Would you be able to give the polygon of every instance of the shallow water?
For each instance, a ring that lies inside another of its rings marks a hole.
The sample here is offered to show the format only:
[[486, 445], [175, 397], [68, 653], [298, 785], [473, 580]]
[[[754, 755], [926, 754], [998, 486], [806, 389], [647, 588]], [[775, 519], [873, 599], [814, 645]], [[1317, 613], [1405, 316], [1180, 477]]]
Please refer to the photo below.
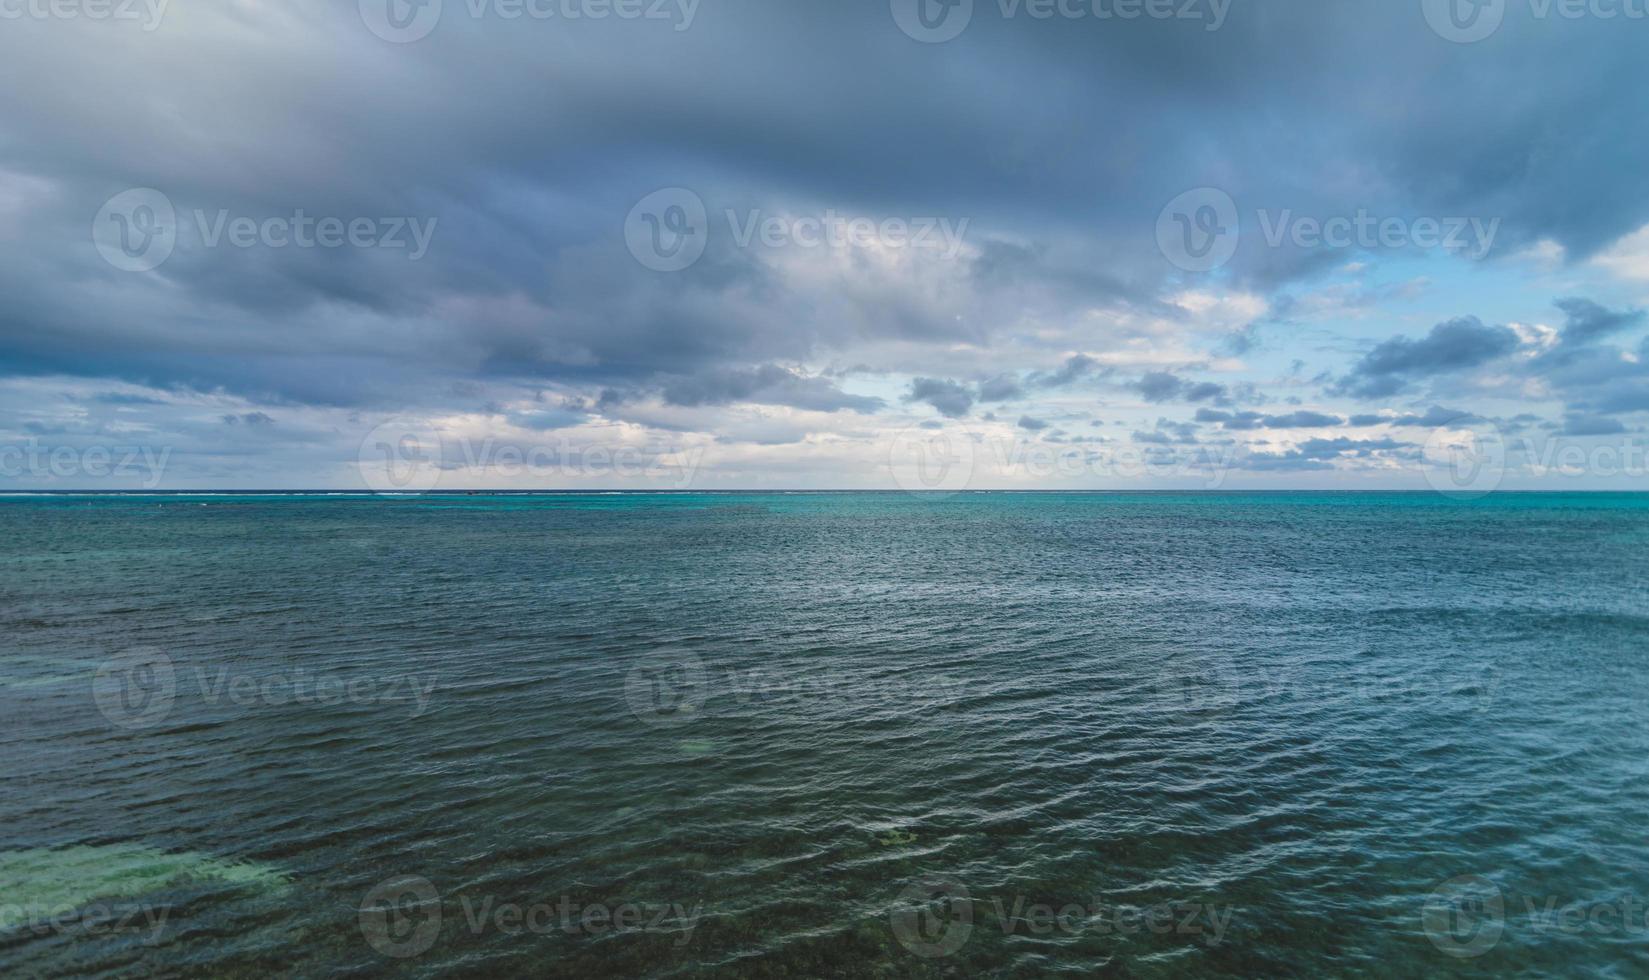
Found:
[[692, 495], [437, 497], [31, 497], [0, 500], [0, 793], [0, 908], [0, 971], [34, 974], [301, 971], [763, 976], [1469, 974], [1636, 976], [1649, 971], [1649, 710], [1648, 495], [1499, 495], [1467, 504], [1424, 495]]

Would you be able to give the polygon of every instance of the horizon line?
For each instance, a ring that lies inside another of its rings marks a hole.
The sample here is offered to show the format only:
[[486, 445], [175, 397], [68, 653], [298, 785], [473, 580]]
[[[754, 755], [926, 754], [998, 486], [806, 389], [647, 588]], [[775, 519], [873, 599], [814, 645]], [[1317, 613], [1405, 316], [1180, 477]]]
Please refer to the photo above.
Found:
[[[178, 495], [298, 495], [380, 497], [525, 496], [542, 495], [680, 495], [731, 494], [896, 494], [916, 496], [955, 496], [967, 494], [1189, 494], [1212, 495], [1247, 494], [1392, 494], [1434, 496], [1455, 500], [1460, 496], [1431, 489], [1396, 489], [1274, 488], [1214, 489], [1201, 488], [1079, 489], [973, 488], [958, 490], [910, 490], [898, 488], [852, 489], [800, 488], [666, 489], [547, 488], [535, 489], [481, 489], [410, 491], [384, 491], [324, 488], [285, 489], [253, 488], [125, 489], [74, 488], [43, 490], [0, 489], [0, 496], [155, 496]], [[1562, 489], [1503, 489], [1472, 496], [1477, 497], [1524, 494], [1649, 494], [1649, 488], [1635, 489], [1566, 488]]]

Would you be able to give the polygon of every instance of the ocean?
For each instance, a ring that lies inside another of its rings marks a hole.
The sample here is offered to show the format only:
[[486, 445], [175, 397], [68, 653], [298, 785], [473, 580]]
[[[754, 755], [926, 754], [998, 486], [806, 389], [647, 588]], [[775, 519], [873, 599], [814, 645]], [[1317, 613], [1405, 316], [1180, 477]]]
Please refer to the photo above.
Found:
[[9, 975], [496, 975], [685, 977], [1521, 975], [1623, 977], [1649, 974], [1649, 494], [1500, 494], [1468, 502], [1421, 494], [751, 494], [410, 496], [272, 495], [11, 496], [0, 499], [0, 972]]

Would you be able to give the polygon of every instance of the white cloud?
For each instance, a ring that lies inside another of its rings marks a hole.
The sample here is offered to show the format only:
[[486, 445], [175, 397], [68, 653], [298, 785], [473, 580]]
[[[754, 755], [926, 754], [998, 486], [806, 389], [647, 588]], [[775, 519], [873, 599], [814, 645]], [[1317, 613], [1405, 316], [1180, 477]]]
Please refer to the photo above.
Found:
[[1649, 281], [1649, 225], [1620, 239], [1594, 259], [1593, 263], [1605, 269], [1620, 278], [1635, 281]]

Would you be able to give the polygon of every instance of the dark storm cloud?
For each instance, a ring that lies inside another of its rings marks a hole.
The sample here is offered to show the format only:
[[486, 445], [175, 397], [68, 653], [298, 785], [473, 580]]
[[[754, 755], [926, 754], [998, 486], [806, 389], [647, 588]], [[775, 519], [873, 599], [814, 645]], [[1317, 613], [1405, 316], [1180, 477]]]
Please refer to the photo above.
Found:
[[1600, 341], [1643, 326], [1647, 315], [1642, 310], [1612, 310], [1586, 298], [1565, 298], [1554, 304], [1565, 313], [1566, 321], [1559, 334], [1558, 344], [1530, 362], [1529, 371], [1564, 398], [1572, 417], [1583, 420], [1574, 424], [1582, 428], [1594, 428], [1605, 423], [1584, 421], [1587, 417], [1649, 410], [1649, 365], [1643, 355], [1649, 352], [1649, 337], [1640, 342], [1643, 348], [1636, 354]]
[[1405, 336], [1393, 337], [1379, 344], [1356, 363], [1349, 374], [1335, 385], [1335, 392], [1363, 398], [1380, 398], [1398, 393], [1414, 380], [1479, 366], [1511, 352], [1518, 346], [1518, 335], [1508, 327], [1484, 324], [1477, 317], [1467, 316], [1436, 324], [1425, 337], [1413, 340]]
[[1436, 427], [1453, 424], [1464, 418], [1469, 418], [1473, 414], [1464, 410], [1436, 405], [1432, 405], [1426, 412], [1418, 414], [1411, 413], [1386, 420], [1392, 424], [1405, 426]]
[[1617, 419], [1609, 417], [1571, 414], [1565, 418], [1561, 434], [1573, 436], [1588, 436], [1620, 434], [1627, 431], [1626, 427]]
[[1563, 397], [1571, 411], [1583, 414], [1618, 414], [1649, 410], [1649, 366], [1644, 360], [1629, 358], [1618, 347], [1604, 346], [1567, 351], [1561, 347], [1536, 361], [1532, 367], [1552, 389]]
[[1026, 395], [1023, 387], [1018, 379], [1010, 375], [1003, 375], [987, 380], [980, 385], [978, 398], [982, 402], [998, 402], [1018, 399]]
[[[704, 6], [689, 30], [645, 22], [472, 19], [450, 1], [441, 27], [418, 44], [389, 45], [366, 31], [355, 4], [294, 0], [280, 4], [190, 6], [151, 34], [128, 35], [55, 21], [9, 21], [0, 46], [0, 197], [27, 203], [0, 239], [0, 371], [109, 377], [301, 404], [347, 407], [470, 404], [447, 381], [557, 382], [626, 393], [664, 389], [682, 405], [761, 397], [818, 410], [871, 411], [870, 402], [806, 380], [759, 382], [763, 370], [877, 342], [987, 345], [1025, 315], [1060, 321], [1097, 307], [1165, 315], [1186, 278], [1155, 251], [1158, 211], [1182, 190], [1217, 184], [1242, 205], [1326, 217], [1358, 210], [1503, 218], [1500, 248], [1549, 237], [1580, 258], [1649, 221], [1649, 195], [1623, 193], [1649, 165], [1649, 129], [1620, 122], [1645, 117], [1640, 36], [1611, 23], [1535, 24], [1513, 17], [1492, 42], [1465, 48], [1441, 41], [1409, 3], [1236, 3], [1218, 31], [1172, 20], [1064, 22], [1004, 17], [983, 2], [967, 33], [947, 45], [918, 45], [895, 28], [886, 5], [735, 0]], [[358, 249], [181, 247], [153, 274], [119, 273], [99, 260], [86, 231], [105, 199], [132, 186], [162, 189], [177, 206], [183, 232], [204, 215], [398, 217], [438, 221], [426, 256]], [[827, 207], [880, 216], [971, 218], [970, 252], [928, 271], [946, 284], [879, 274], [869, 257], [851, 254], [837, 273], [812, 252], [798, 257], [812, 275], [731, 237], [724, 212], [814, 211]], [[711, 221], [704, 259], [679, 274], [646, 269], [624, 249], [623, 219], [644, 194], [681, 185], [702, 195]], [[1268, 244], [1248, 233], [1228, 271], [1233, 283], [1264, 288], [1312, 277], [1344, 256]], [[1402, 345], [1372, 353], [1347, 382], [1359, 394], [1389, 393], [1433, 371]], [[1223, 401], [1220, 385], [1141, 381], [1148, 400]], [[989, 381], [978, 393], [941, 387], [919, 398], [952, 415], [1006, 392]], [[1637, 391], [1618, 386], [1598, 392], [1600, 412], [1636, 403]], [[1067, 384], [1082, 375], [1069, 364], [1048, 380]], [[1375, 97], [1404, 111], [1361, 111]]]
[[[1301, 423], [1303, 427], [1313, 427], [1320, 424], [1332, 426], [1342, 424], [1354, 428], [1364, 428], [1381, 425], [1409, 426], [1433, 428], [1453, 424], [1463, 419], [1472, 417], [1472, 413], [1459, 409], [1433, 405], [1423, 413], [1394, 414], [1356, 414], [1344, 419], [1337, 416], [1325, 416], [1309, 412], [1295, 413], [1291, 418]], [[1290, 426], [1277, 424], [1277, 419], [1268, 420], [1268, 427], [1285, 428]]]
[[1093, 358], [1082, 354], [1070, 356], [1058, 370], [1047, 373], [1037, 373], [1032, 376], [1032, 382], [1040, 387], [1051, 388], [1064, 387], [1089, 376], [1108, 373], [1109, 369], [1105, 368]]
[[1249, 411], [1230, 412], [1204, 408], [1198, 410], [1195, 416], [1196, 421], [1204, 423], [1218, 423], [1228, 431], [1251, 430], [1264, 427], [1265, 416], [1261, 413]]
[[663, 390], [665, 403], [690, 407], [733, 404], [743, 402], [788, 406], [802, 409], [830, 412], [848, 410], [868, 414], [884, 406], [880, 399], [846, 394], [825, 378], [804, 376], [776, 365], [766, 365], [752, 370], [727, 370], [713, 371], [671, 382]]
[[1221, 424], [1222, 428], [1228, 431], [1246, 431], [1262, 429], [1285, 429], [1335, 427], [1346, 423], [1343, 417], [1306, 410], [1280, 415], [1270, 415], [1249, 411], [1230, 412], [1204, 408], [1198, 410], [1195, 416], [1196, 422]]
[[946, 379], [917, 378], [912, 381], [910, 390], [905, 400], [909, 402], [922, 402], [931, 406], [947, 417], [958, 418], [965, 416], [971, 408], [975, 399], [972, 391], [960, 383]]
[[1419, 450], [1416, 445], [1391, 439], [1355, 440], [1345, 438], [1325, 439], [1306, 440], [1296, 449], [1274, 454], [1256, 453], [1241, 457], [1239, 465], [1246, 469], [1257, 471], [1312, 471], [1333, 469], [1332, 461], [1342, 459], [1366, 459], [1390, 454], [1411, 455]]
[[[1472, 315], [1437, 324], [1426, 336], [1414, 340], [1402, 335], [1382, 342], [1353, 365], [1352, 370], [1330, 387], [1331, 392], [1365, 398], [1385, 398], [1403, 391], [1416, 381], [1488, 367], [1539, 383], [1567, 405], [1571, 434], [1582, 434], [1582, 430], [1614, 431], [1602, 416], [1649, 410], [1649, 365], [1639, 356], [1602, 341], [1642, 327], [1649, 318], [1642, 310], [1613, 310], [1589, 299], [1573, 297], [1556, 300], [1554, 305], [1566, 315], [1555, 344], [1524, 358], [1501, 360], [1520, 346], [1519, 337], [1511, 328], [1484, 324]], [[1461, 408], [1432, 405], [1424, 414], [1360, 414], [1351, 416], [1350, 425], [1359, 427], [1386, 424], [1428, 427], [1446, 426], [1477, 413]]]
[[1159, 417], [1157, 424], [1157, 429], [1172, 434], [1176, 442], [1187, 444], [1196, 443], [1199, 426], [1193, 423], [1185, 422], [1179, 422]]
[[93, 401], [99, 404], [122, 406], [157, 406], [167, 404], [164, 400], [146, 396], [117, 393], [103, 393], [93, 397]]
[[534, 431], [545, 432], [574, 427], [586, 421], [590, 414], [588, 406], [580, 400], [563, 399], [558, 406], [509, 414], [508, 418], [513, 425]]
[[1643, 411], [1649, 411], [1649, 375], [1640, 369], [1630, 376], [1620, 378], [1588, 397], [1578, 399], [1573, 403], [1583, 407], [1590, 406], [1600, 413], [1615, 414]]
[[1229, 400], [1229, 392], [1225, 386], [1210, 382], [1190, 382], [1169, 372], [1149, 372], [1131, 386], [1148, 402], [1159, 403], [1174, 400], [1182, 400], [1188, 402], [1199, 402], [1210, 401], [1216, 404], [1226, 404]]
[[1581, 298], [1558, 299], [1555, 305], [1566, 314], [1567, 320], [1560, 334], [1561, 342], [1566, 345], [1581, 345], [1612, 335], [1629, 328], [1641, 325], [1646, 318], [1643, 310], [1616, 311], [1608, 309], [1593, 301]]
[[1198, 445], [1197, 433], [1200, 427], [1194, 423], [1173, 420], [1166, 418], [1158, 418], [1154, 430], [1133, 432], [1131, 438], [1136, 444], [1153, 445]]
[[1184, 388], [1184, 382], [1176, 376], [1167, 372], [1151, 372], [1142, 377], [1134, 386], [1147, 402], [1163, 402], [1178, 397]]
[[1345, 421], [1343, 417], [1311, 411], [1303, 410], [1283, 415], [1266, 416], [1266, 427], [1276, 429], [1332, 427], [1342, 425]]
[[1183, 393], [1184, 399], [1189, 402], [1212, 401], [1223, 404], [1229, 397], [1228, 391], [1224, 385], [1210, 382], [1189, 383]]

